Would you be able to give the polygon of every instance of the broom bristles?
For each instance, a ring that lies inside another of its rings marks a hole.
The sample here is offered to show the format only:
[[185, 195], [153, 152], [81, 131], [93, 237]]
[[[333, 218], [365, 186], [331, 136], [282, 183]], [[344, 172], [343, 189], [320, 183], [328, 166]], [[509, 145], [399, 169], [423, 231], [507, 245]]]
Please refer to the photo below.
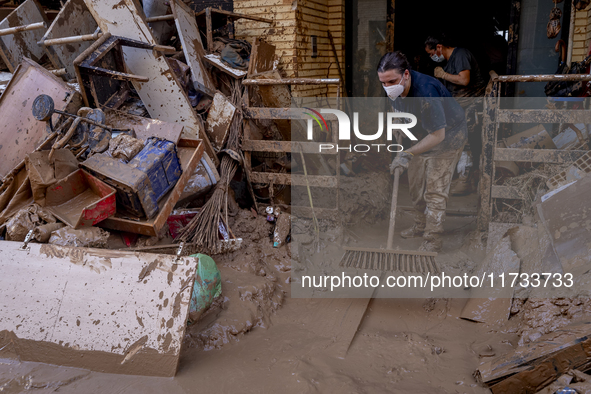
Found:
[[363, 250], [346, 249], [344, 254], [339, 264], [341, 267], [370, 270], [417, 273], [427, 273], [438, 274], [440, 271], [435, 259], [437, 253], [396, 250], [387, 251], [383, 250], [371, 250], [367, 249]]
[[[214, 253], [217, 249], [219, 239], [218, 234], [220, 222], [222, 218], [222, 209], [227, 210], [226, 201], [225, 197], [230, 183], [238, 168], [238, 163], [227, 155], [223, 155], [220, 166], [220, 181], [216, 186], [214, 191], [211, 197], [200, 210], [198, 214], [188, 224], [175, 239], [175, 243], [183, 241], [191, 244], [205, 253]], [[236, 109], [235, 115], [230, 127], [228, 141], [225, 147], [237, 151], [240, 149], [240, 141], [242, 133], [242, 123], [243, 115], [241, 110], [242, 94], [242, 86], [237, 80], [231, 79], [231, 81], [225, 81], [231, 86], [232, 92], [231, 102], [235, 105]]]

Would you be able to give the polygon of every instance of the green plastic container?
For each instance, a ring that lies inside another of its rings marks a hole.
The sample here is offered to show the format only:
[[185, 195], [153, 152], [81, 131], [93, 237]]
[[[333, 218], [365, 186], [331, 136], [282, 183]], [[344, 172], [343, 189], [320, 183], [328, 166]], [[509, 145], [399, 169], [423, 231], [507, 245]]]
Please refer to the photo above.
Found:
[[206, 310], [210, 307], [214, 299], [221, 295], [221, 275], [214, 260], [210, 256], [200, 253], [189, 256], [199, 259], [198, 267], [196, 273], [196, 279], [194, 285], [190, 303], [190, 319], [194, 321]]

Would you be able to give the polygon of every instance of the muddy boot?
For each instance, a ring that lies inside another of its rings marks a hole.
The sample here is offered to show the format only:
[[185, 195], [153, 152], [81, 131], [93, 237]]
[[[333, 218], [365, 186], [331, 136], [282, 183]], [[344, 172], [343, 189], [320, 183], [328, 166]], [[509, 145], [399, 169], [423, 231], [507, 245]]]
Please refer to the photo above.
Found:
[[405, 230], [404, 230], [400, 233], [401, 237], [406, 239], [409, 238], [422, 237], [424, 232], [424, 226], [422, 227], [417, 224], [414, 224], [413, 226]]
[[419, 251], [434, 252], [440, 252], [442, 247], [442, 242], [440, 238], [436, 238], [434, 239], [425, 239], [419, 248]]

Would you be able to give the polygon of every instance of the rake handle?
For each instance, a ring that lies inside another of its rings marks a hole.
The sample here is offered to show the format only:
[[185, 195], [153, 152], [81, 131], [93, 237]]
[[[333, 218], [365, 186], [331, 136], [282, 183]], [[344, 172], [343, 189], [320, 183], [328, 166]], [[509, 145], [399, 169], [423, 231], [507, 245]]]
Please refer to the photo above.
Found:
[[396, 168], [394, 172], [394, 177], [392, 197], [391, 205], [389, 226], [387, 242], [387, 249], [389, 250], [393, 249], [394, 232], [395, 226], [395, 221], [397, 206], [397, 201], [399, 185], [400, 172], [401, 172], [400, 168]]

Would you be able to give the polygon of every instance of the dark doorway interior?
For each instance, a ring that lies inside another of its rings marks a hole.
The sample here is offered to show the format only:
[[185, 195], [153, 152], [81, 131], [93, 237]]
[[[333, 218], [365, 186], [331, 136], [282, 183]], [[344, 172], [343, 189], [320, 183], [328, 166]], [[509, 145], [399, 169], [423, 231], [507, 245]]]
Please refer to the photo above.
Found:
[[443, 32], [452, 39], [454, 45], [467, 48], [478, 58], [483, 74], [488, 75], [488, 70], [493, 69], [500, 74], [505, 74], [507, 66], [507, 42], [511, 20], [511, 5], [513, 0], [488, 0], [484, 1], [464, 0], [447, 1], [437, 0], [355, 0], [346, 3], [346, 35], [347, 47], [346, 60], [348, 93], [354, 97], [373, 96], [382, 96], [383, 92], [375, 74], [375, 68], [379, 59], [390, 46], [388, 42], [388, 13], [394, 9], [394, 49], [399, 50], [406, 54], [414, 69], [431, 75], [436, 64], [424, 52], [424, 42], [428, 35]]
[[511, 0], [489, 0], [485, 1], [463, 0], [448, 1], [434, 0], [398, 0], [396, 4], [395, 12], [394, 49], [405, 53], [415, 68], [421, 72], [430, 73], [435, 65], [424, 52], [424, 42], [428, 35], [444, 32], [452, 41], [455, 46], [467, 48], [478, 58], [483, 73], [487, 73], [492, 68], [505, 75], [507, 46], [506, 38], [509, 29], [510, 21]]

